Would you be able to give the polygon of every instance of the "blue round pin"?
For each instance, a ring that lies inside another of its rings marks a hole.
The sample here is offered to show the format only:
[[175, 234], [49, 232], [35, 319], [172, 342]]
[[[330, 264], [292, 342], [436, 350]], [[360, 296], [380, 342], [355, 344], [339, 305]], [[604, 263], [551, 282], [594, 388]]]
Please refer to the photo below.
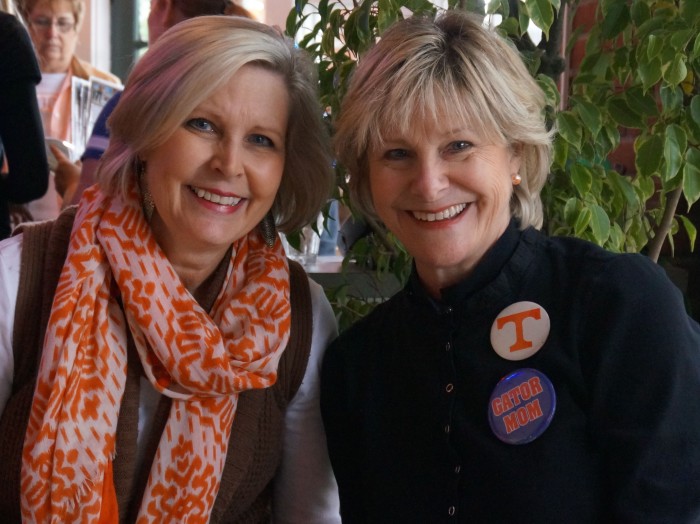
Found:
[[529, 368], [522, 368], [511, 373], [500, 380], [496, 386], [490, 398], [488, 412], [490, 426], [495, 435], [502, 441], [509, 444], [526, 444], [539, 437], [549, 426], [554, 415], [556, 407], [556, 395], [553, 385], [546, 375], [537, 370]]

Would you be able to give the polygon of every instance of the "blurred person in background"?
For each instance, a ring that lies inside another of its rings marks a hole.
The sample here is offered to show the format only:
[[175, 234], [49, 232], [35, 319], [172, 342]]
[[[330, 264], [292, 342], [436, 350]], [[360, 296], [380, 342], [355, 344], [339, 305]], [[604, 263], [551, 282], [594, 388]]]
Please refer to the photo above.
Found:
[[49, 174], [41, 119], [36, 98], [36, 88], [41, 76], [30, 38], [15, 11], [13, 1], [3, 0], [0, 4], [0, 241], [10, 235], [11, 227], [9, 207], [10, 203], [21, 204], [41, 197], [46, 192]]
[[[75, 53], [85, 8], [85, 0], [24, 0], [19, 5], [20, 11], [28, 26], [30, 36], [34, 45], [43, 79], [37, 86], [37, 94], [45, 136], [70, 143], [73, 139], [71, 130], [72, 114], [72, 76], [87, 80], [92, 76], [106, 81], [119, 84], [119, 78], [112, 74], [101, 70], [78, 58]], [[57, 217], [62, 205], [62, 199], [56, 188], [52, 176], [47, 191], [43, 197], [27, 204], [27, 209], [34, 220], [52, 219]], [[60, 174], [61, 169], [72, 169], [68, 162], [62, 163], [56, 149], [52, 147], [52, 151], [59, 161], [58, 166], [54, 169]]]

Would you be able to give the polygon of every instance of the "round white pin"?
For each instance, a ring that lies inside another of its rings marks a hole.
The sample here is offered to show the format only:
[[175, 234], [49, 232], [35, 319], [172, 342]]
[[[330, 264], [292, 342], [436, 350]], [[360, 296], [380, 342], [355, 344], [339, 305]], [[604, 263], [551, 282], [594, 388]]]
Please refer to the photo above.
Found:
[[502, 310], [492, 325], [490, 336], [492, 347], [498, 355], [507, 360], [516, 361], [525, 359], [535, 354], [544, 344], [549, 334], [550, 328], [550, 319], [545, 309], [533, 302], [524, 301], [513, 304]]

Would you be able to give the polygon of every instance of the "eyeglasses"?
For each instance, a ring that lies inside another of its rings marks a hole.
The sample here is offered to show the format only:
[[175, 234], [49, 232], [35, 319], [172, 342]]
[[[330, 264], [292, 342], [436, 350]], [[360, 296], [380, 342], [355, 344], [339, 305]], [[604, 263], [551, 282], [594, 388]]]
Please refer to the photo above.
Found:
[[65, 18], [53, 19], [44, 17], [40, 17], [32, 20], [30, 20], [30, 25], [35, 26], [42, 31], [46, 31], [54, 25], [56, 26], [59, 32], [63, 33], [67, 33], [73, 30], [76, 26], [75, 22]]

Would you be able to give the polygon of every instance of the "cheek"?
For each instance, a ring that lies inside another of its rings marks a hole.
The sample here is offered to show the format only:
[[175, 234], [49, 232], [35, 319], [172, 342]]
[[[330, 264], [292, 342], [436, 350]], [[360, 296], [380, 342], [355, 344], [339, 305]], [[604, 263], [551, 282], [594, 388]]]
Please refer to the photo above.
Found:
[[389, 205], [395, 199], [407, 190], [406, 183], [406, 177], [391, 171], [377, 170], [371, 172], [369, 178], [369, 187], [372, 198], [374, 202], [384, 205]]
[[270, 200], [274, 200], [280, 188], [282, 180], [284, 167], [282, 163], [273, 175], [266, 177], [264, 185], [264, 189], [267, 195]]
[[381, 170], [370, 165], [367, 182], [369, 193], [375, 206], [379, 206], [386, 194], [387, 188], [387, 178], [383, 175]]
[[62, 35], [64, 37], [59, 39], [64, 50], [69, 51], [72, 55], [77, 45], [77, 34], [73, 33], [72, 35]]

